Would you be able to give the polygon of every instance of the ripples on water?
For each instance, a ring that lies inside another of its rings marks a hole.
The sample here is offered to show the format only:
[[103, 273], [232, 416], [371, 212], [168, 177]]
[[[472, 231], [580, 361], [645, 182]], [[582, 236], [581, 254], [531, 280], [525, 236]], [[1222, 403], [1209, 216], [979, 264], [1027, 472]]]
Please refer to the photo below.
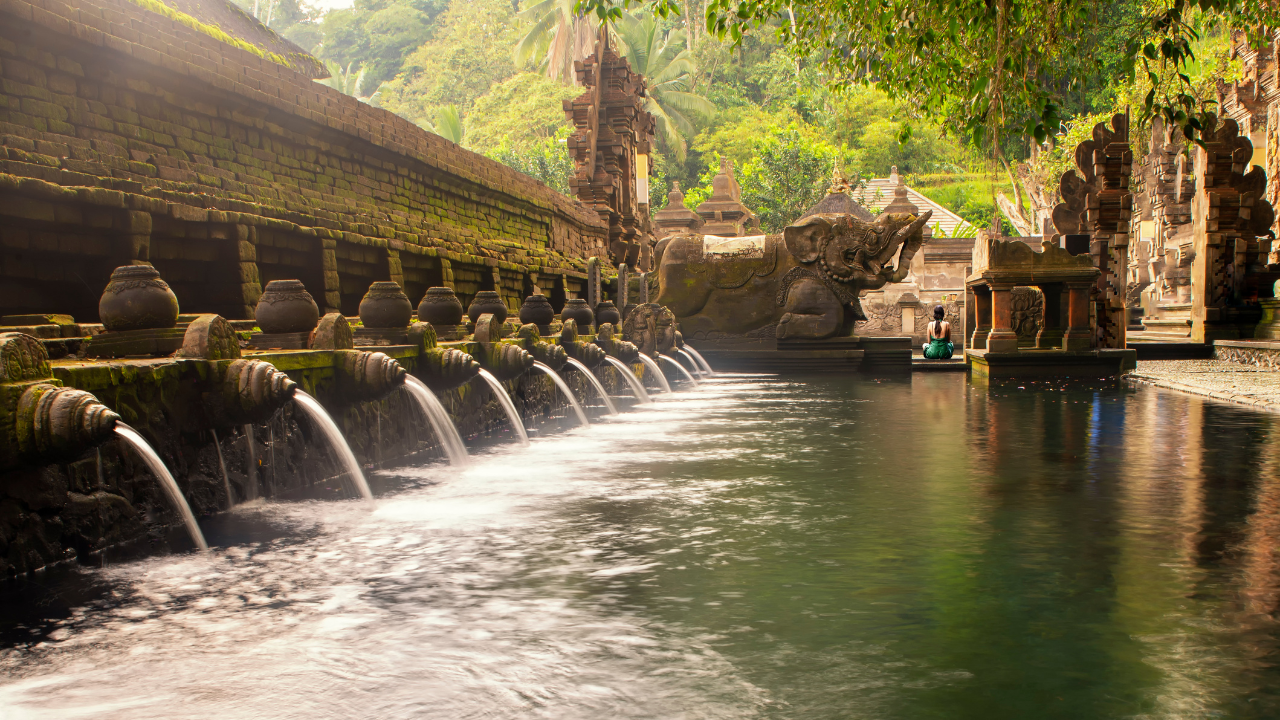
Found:
[[15, 589], [0, 621], [0, 718], [846, 718], [1264, 718], [1280, 716], [1275, 667], [1280, 529], [1280, 427], [1273, 416], [1154, 390], [978, 390], [956, 376], [919, 376], [910, 381], [722, 377], [583, 428], [478, 452], [465, 470], [438, 463], [383, 473], [390, 490], [376, 502], [261, 503], [203, 523], [215, 550], [208, 556], [167, 556], [101, 569], [47, 574]]

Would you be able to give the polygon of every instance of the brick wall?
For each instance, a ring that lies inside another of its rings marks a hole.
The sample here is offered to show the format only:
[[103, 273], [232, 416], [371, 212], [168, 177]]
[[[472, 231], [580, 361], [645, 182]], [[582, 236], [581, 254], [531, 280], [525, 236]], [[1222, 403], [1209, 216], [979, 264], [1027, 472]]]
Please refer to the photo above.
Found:
[[606, 254], [607, 228], [592, 210], [510, 169], [282, 67], [122, 0], [0, 0], [0, 313], [68, 312], [88, 321], [113, 266], [150, 260], [173, 286], [185, 312], [217, 312], [232, 318], [249, 317], [263, 285], [271, 279], [301, 278], [322, 306], [352, 312], [370, 281], [394, 278], [409, 287], [415, 303], [430, 283], [453, 284], [465, 301], [479, 289], [499, 289], [512, 307], [536, 284], [565, 290], [571, 298], [581, 291], [587, 257]]

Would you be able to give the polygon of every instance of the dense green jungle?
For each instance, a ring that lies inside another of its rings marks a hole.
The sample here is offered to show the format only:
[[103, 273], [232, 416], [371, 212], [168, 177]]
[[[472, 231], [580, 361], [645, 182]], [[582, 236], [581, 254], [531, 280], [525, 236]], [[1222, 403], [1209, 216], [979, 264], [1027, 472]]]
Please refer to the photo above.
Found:
[[[1211, 97], [1219, 81], [1239, 73], [1229, 56], [1230, 34], [1206, 23], [1192, 31], [1194, 60], [1155, 73], [1125, 72], [1126, 44], [1147, 6], [1141, 2], [1094, 3], [1083, 35], [1064, 44], [1074, 47], [1042, 62], [1054, 72], [1036, 79], [1051, 95], [1063, 123], [1045, 142], [1037, 143], [1017, 109], [1002, 114], [999, 131], [982, 135], [943, 108], [925, 109], [913, 89], [854, 82], [830, 74], [830, 63], [817, 62], [784, 41], [788, 15], [779, 13], [726, 38], [706, 30], [704, 0], [683, 0], [665, 17], [656, 16], [652, 2], [629, 5], [610, 25], [615, 44], [649, 83], [648, 110], [658, 118], [650, 209], [661, 210], [674, 183], [679, 183], [690, 209], [706, 199], [721, 156], [733, 161], [744, 199], [768, 231], [778, 231], [824, 195], [836, 168], [855, 182], [887, 176], [895, 165], [909, 185], [967, 220], [957, 233], [969, 234], [999, 217], [1006, 234], [1040, 234], [1040, 222], [1057, 202], [1057, 179], [1071, 164], [1070, 151], [1100, 119], [1129, 110], [1138, 129], [1148, 122], [1138, 111], [1158, 75], [1178, 73], [1199, 98]], [[564, 142], [570, 132], [561, 103], [583, 92], [574, 79], [573, 62], [590, 54], [599, 20], [570, 0], [355, 0], [313, 5], [297, 0], [234, 0], [280, 34], [324, 61], [332, 76], [322, 82], [565, 191], [572, 166]]]

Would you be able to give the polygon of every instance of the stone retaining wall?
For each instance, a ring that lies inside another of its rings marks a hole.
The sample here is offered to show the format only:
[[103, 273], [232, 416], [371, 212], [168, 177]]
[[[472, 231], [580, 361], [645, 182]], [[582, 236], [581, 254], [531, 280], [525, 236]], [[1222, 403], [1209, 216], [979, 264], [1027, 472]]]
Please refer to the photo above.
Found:
[[607, 229], [594, 211], [532, 179], [284, 67], [124, 0], [0, 0], [0, 314], [63, 312], [87, 322], [96, 319], [97, 299], [113, 267], [147, 260], [156, 266], [184, 303], [183, 312], [214, 312], [233, 319], [250, 317], [262, 288], [271, 279], [300, 278], [324, 308], [353, 314], [370, 281], [400, 281], [415, 303], [430, 285], [452, 285], [465, 303], [479, 290], [500, 290], [513, 311], [535, 285], [555, 299], [584, 294], [585, 260], [604, 254]]

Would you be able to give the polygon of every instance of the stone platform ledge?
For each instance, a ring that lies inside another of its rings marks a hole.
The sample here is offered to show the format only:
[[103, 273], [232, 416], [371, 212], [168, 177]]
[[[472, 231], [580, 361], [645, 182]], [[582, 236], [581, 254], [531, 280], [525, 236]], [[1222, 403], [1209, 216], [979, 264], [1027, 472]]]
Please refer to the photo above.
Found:
[[1221, 401], [1245, 405], [1269, 411], [1280, 412], [1280, 374], [1262, 367], [1218, 360], [1167, 360], [1140, 362], [1137, 369], [1125, 376], [1127, 381], [1188, 393]]
[[971, 376], [998, 380], [1005, 379], [1052, 377], [1085, 378], [1092, 379], [1118, 377], [1136, 367], [1136, 351], [1129, 349], [1108, 349], [1073, 351], [1055, 350], [1023, 350], [1011, 352], [997, 352], [970, 349], [965, 351], [965, 360]]
[[855, 373], [861, 368], [865, 352], [861, 350], [767, 350], [759, 349], [747, 350], [703, 349], [699, 348], [699, 352], [716, 371], [735, 372], [797, 373]]

